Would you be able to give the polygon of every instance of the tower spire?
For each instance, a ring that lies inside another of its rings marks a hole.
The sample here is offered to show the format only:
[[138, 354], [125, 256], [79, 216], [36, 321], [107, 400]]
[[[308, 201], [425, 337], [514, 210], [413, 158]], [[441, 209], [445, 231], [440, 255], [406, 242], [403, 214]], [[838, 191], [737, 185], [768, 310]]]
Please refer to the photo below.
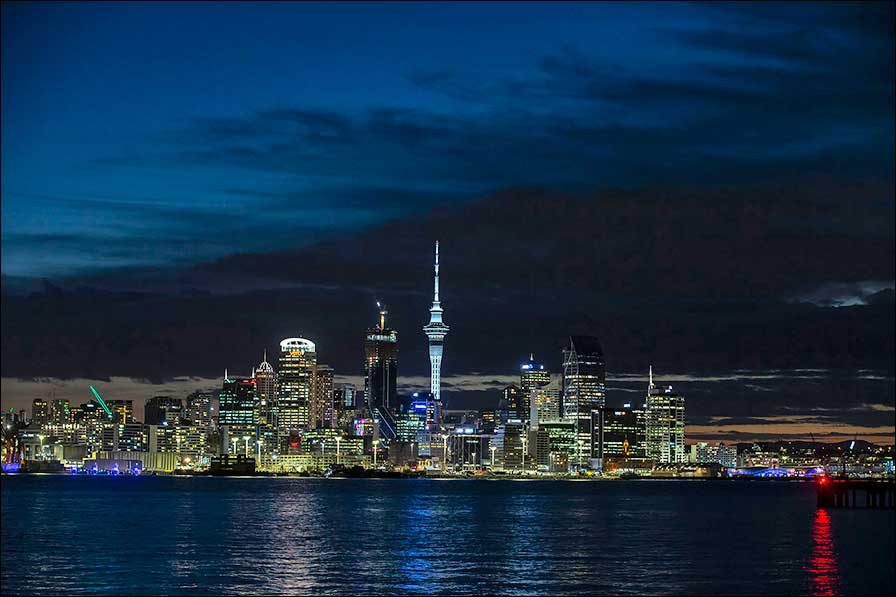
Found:
[[377, 301], [377, 307], [379, 308], [380, 322], [380, 330], [385, 330], [385, 316], [387, 315], [387, 311], [384, 305]]
[[434, 303], [438, 304], [439, 300], [439, 242], [437, 239], [435, 242], [435, 253], [434, 276]]
[[650, 365], [649, 368], [649, 389], [653, 389], [655, 386], [654, 387], [653, 376], [652, 365]]

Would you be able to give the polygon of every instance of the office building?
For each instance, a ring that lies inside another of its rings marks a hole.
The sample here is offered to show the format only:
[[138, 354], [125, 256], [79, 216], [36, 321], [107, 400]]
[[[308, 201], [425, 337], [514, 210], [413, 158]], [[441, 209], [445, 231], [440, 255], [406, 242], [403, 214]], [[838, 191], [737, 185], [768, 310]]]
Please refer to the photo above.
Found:
[[225, 377], [219, 399], [219, 414], [218, 421], [220, 425], [254, 426], [256, 422], [256, 383], [254, 378], [247, 378]]
[[529, 422], [531, 428], [537, 428], [541, 421], [555, 421], [560, 419], [560, 400], [561, 388], [559, 382], [552, 381], [544, 385], [542, 385], [531, 391], [530, 401]]
[[589, 450], [579, 450], [579, 460], [576, 464], [581, 467], [589, 464], [590, 455], [592, 411], [601, 408], [605, 405], [605, 388], [606, 370], [603, 351], [598, 339], [592, 336], [577, 336], [569, 336], [569, 342], [563, 352], [563, 377], [562, 412], [564, 417], [575, 422], [576, 426], [577, 440], [580, 444], [589, 446]]
[[159, 425], [164, 424], [173, 425], [179, 423], [184, 416], [183, 402], [180, 398], [176, 398], [163, 396], [157, 396], [149, 399], [145, 402], [144, 409], [144, 418], [143, 423], [149, 425]]
[[326, 364], [319, 364], [314, 367], [312, 382], [312, 398], [309, 411], [310, 427], [314, 429], [331, 428], [335, 427], [335, 412], [333, 404], [334, 370]]
[[135, 423], [133, 409], [133, 400], [105, 400], [106, 404], [111, 412], [113, 419], [120, 424], [128, 425], [127, 424]]
[[690, 445], [691, 458], [691, 462], [695, 464], [718, 464], [724, 467], [731, 468], [737, 467], [737, 447], [733, 445], [726, 445], [722, 443], [715, 445], [711, 445], [704, 442]]
[[517, 412], [523, 420], [530, 420], [531, 416], [531, 405], [534, 397], [537, 391], [551, 382], [551, 376], [549, 371], [545, 369], [544, 365], [534, 360], [534, 354], [530, 354], [529, 360], [521, 365], [520, 370], [520, 390], [522, 397], [521, 412]]
[[520, 387], [513, 383], [503, 388], [499, 405], [498, 413], [496, 413], [497, 423], [502, 424], [509, 420], [516, 419], [523, 420], [526, 415], [525, 408]]
[[49, 414], [48, 403], [43, 398], [37, 398], [32, 401], [32, 413], [31, 426], [40, 428], [46, 425], [49, 421]]
[[642, 415], [627, 405], [621, 408], [605, 407], [592, 412], [593, 421], [592, 425], [593, 435], [591, 444], [592, 452], [591, 458], [599, 459], [601, 464], [606, 457], [622, 457], [643, 458], [645, 453], [645, 435], [646, 431]]
[[656, 464], [678, 464], [687, 462], [688, 456], [685, 450], [684, 435], [684, 426], [685, 416], [684, 397], [677, 394], [673, 391], [671, 385], [661, 389], [654, 384], [651, 366], [646, 406], [646, 456], [654, 460]]
[[69, 399], [54, 399], [51, 404], [49, 422], [55, 425], [64, 425], [72, 422], [72, 416]]
[[196, 391], [188, 396], [186, 402], [185, 417], [193, 425], [204, 428], [208, 428], [212, 423], [215, 412], [213, 393], [209, 391]]
[[286, 338], [280, 344], [280, 351], [277, 374], [278, 412], [278, 427], [282, 434], [301, 429], [308, 429], [310, 422], [310, 412], [314, 371], [317, 364], [316, 348], [314, 342], [301, 338]]
[[357, 391], [354, 384], [350, 383], [340, 383], [334, 385], [334, 392], [335, 396], [334, 401], [340, 405], [339, 410], [345, 411], [357, 408]]
[[277, 401], [276, 394], [276, 384], [277, 380], [273, 367], [267, 360], [267, 354], [265, 349], [263, 356], [263, 361], [254, 369], [253, 376], [256, 381], [256, 388], [258, 411], [257, 420], [260, 425], [275, 426], [276, 424]]
[[380, 310], [379, 325], [367, 330], [364, 337], [364, 347], [365, 403], [372, 412], [377, 409], [383, 409], [394, 412], [398, 410], [397, 387], [397, 356], [398, 348], [396, 331], [386, 327], [386, 309], [378, 303]]
[[552, 472], [565, 472], [577, 462], [587, 457], [587, 453], [584, 457], [580, 455], [585, 446], [580, 444], [576, 430], [576, 422], [572, 420], [563, 420], [559, 421], [547, 421], [539, 423], [538, 430], [547, 434], [548, 452], [546, 459], [542, 454], [540, 459], [548, 468]]

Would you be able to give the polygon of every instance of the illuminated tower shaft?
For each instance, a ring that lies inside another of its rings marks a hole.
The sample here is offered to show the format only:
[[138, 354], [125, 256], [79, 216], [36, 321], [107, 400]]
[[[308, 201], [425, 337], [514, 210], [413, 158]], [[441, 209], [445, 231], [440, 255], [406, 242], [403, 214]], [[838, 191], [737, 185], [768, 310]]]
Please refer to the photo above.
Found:
[[440, 403], [440, 374], [443, 350], [443, 341], [450, 327], [443, 323], [442, 318], [443, 311], [440, 304], [439, 295], [439, 244], [436, 240], [435, 247], [434, 286], [434, 296], [430, 313], [430, 322], [422, 328], [429, 340], [429, 352], [431, 364], [431, 392], [436, 403]]

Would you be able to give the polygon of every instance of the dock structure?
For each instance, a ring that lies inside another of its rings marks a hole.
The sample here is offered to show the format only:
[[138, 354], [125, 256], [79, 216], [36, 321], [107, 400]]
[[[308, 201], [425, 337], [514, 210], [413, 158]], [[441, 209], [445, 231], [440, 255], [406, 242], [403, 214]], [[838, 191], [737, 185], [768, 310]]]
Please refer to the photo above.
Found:
[[872, 509], [896, 509], [896, 483], [890, 480], [866, 479], [838, 479], [826, 477], [820, 477], [816, 483], [817, 501], [817, 508], [849, 508]]

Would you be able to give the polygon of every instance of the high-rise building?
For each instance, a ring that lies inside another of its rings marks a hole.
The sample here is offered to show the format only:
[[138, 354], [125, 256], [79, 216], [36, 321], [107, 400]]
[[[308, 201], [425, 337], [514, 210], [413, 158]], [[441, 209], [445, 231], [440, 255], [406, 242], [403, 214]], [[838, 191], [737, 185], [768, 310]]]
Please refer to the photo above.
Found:
[[530, 419], [531, 405], [534, 397], [538, 389], [549, 384], [551, 380], [550, 372], [546, 370], [543, 364], [539, 363], [534, 360], [534, 354], [530, 354], [530, 359], [520, 367], [520, 389], [522, 396], [522, 412], [518, 413], [521, 419], [526, 420]]
[[386, 309], [378, 303], [380, 310], [379, 325], [366, 331], [364, 339], [364, 347], [365, 401], [372, 413], [374, 409], [384, 409], [390, 412], [396, 412], [399, 406], [397, 398], [397, 332], [386, 327], [385, 319], [387, 314]]
[[[440, 393], [440, 381], [443, 350], [443, 341], [450, 328], [442, 320], [443, 309], [441, 307], [439, 297], [439, 241], [435, 242], [434, 289], [434, 295], [432, 305], [430, 309], [430, 322], [422, 328], [428, 338], [431, 367], [431, 391], [435, 404], [441, 404]], [[436, 421], [440, 420], [437, 414]]]
[[185, 414], [186, 418], [190, 420], [191, 424], [203, 428], [207, 428], [211, 425], [214, 413], [213, 396], [212, 392], [208, 391], [197, 391], [187, 396], [187, 401]]
[[253, 375], [256, 381], [256, 387], [258, 410], [258, 420], [259, 424], [271, 426], [276, 425], [276, 413], [277, 407], [276, 400], [276, 376], [273, 368], [267, 360], [267, 355], [265, 349], [262, 362], [255, 369]]
[[560, 396], [561, 390], [559, 382], [551, 381], [550, 383], [540, 386], [531, 392], [529, 417], [530, 421], [530, 428], [536, 428], [541, 422], [548, 421], [555, 421], [560, 419]]
[[218, 419], [222, 437], [222, 452], [232, 454], [247, 453], [251, 445], [251, 453], [255, 453], [255, 443], [259, 432], [256, 424], [257, 404], [256, 382], [254, 378], [230, 378], [226, 373], [219, 399], [219, 408]]
[[422, 400], [419, 394], [415, 394], [407, 403], [396, 418], [396, 439], [403, 442], [417, 442], [418, 444], [424, 440], [423, 435], [425, 433], [426, 425], [428, 402], [424, 397]]
[[491, 439], [491, 445], [497, 453], [495, 457], [496, 463], [500, 462], [502, 468], [506, 470], [516, 470], [534, 464], [526, 459], [524, 441], [525, 433], [522, 421], [518, 420], [511, 420], [500, 427]]
[[605, 388], [606, 370], [603, 351], [599, 341], [595, 336], [576, 336], [569, 337], [569, 342], [563, 353], [563, 378], [562, 411], [564, 418], [575, 420], [577, 439], [580, 446], [588, 446], [586, 450], [579, 449], [577, 453], [580, 459], [577, 465], [582, 466], [588, 464], [587, 460], [590, 456], [592, 411], [605, 406]]
[[517, 419], [522, 420], [525, 415], [525, 408], [523, 402], [520, 388], [515, 384], [511, 384], [503, 388], [499, 405], [499, 412], [496, 413], [497, 423], [503, 423], [511, 419]]
[[179, 423], [184, 416], [183, 407], [183, 402], [180, 398], [176, 398], [164, 396], [157, 396], [146, 400], [144, 407], [144, 424], [151, 425], [160, 425], [164, 424], [173, 425]]
[[593, 435], [591, 444], [592, 450], [591, 458], [603, 459], [609, 457], [644, 457], [645, 451], [645, 430], [643, 418], [639, 411], [632, 409], [629, 404], [621, 408], [606, 407], [592, 411], [593, 421], [592, 425]]
[[256, 422], [256, 381], [252, 378], [241, 378], [225, 377], [219, 399], [219, 425], [225, 425], [254, 426]]
[[35, 398], [32, 403], [32, 416], [31, 425], [39, 428], [45, 426], [49, 421], [49, 416], [48, 403], [43, 398]]
[[51, 404], [50, 419], [50, 423], [57, 425], [64, 425], [72, 422], [72, 417], [70, 405], [70, 401], [66, 399], [54, 399]]
[[487, 434], [494, 434], [496, 427], [496, 413], [494, 409], [481, 409], [479, 412], [479, 427], [480, 433]]
[[126, 425], [134, 423], [133, 404], [133, 400], [107, 400], [105, 401], [115, 420], [120, 424]]
[[334, 385], [334, 402], [339, 405], [339, 410], [343, 411], [355, 409], [357, 406], [357, 392], [354, 384], [350, 383], [339, 383]]
[[335, 413], [333, 404], [334, 369], [326, 364], [317, 364], [314, 369], [312, 380], [312, 398], [309, 411], [310, 426], [314, 429], [331, 428], [335, 426]]
[[668, 386], [664, 389], [656, 386], [653, 381], [652, 367], [651, 366], [646, 404], [646, 457], [654, 460], [658, 464], [675, 464], [687, 462], [688, 456], [685, 450], [684, 435], [685, 408], [684, 403], [684, 397], [673, 392], [672, 387]]
[[312, 390], [314, 370], [317, 364], [316, 349], [314, 342], [301, 338], [288, 338], [281, 341], [277, 375], [278, 413], [278, 428], [287, 435], [291, 431], [310, 427], [310, 404], [312, 397]]
[[538, 432], [547, 434], [549, 448], [547, 457], [540, 455], [542, 462], [553, 472], [566, 472], [570, 465], [580, 460], [580, 453], [583, 448], [577, 440], [576, 426], [574, 421], [566, 420], [562, 421], [551, 421], [539, 423]]

